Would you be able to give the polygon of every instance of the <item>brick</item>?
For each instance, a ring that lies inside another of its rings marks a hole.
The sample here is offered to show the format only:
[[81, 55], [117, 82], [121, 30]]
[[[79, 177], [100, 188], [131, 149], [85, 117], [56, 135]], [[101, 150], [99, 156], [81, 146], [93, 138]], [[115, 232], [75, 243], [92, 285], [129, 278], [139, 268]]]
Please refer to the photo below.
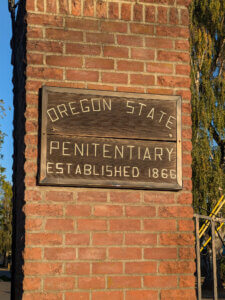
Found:
[[167, 27], [169, 26], [157, 26], [156, 29], [156, 35], [162, 36], [175, 37], [186, 38], [186, 40], [189, 36], [189, 30], [190, 29], [176, 26]]
[[62, 191], [64, 192], [56, 191], [58, 192], [54, 191], [48, 191], [50, 192], [46, 192], [46, 201], [61, 202], [69, 201], [73, 201], [73, 193], [69, 192]]
[[65, 269], [65, 273], [69, 275], [86, 275], [90, 274], [90, 264], [88, 263], [79, 262], [75, 263], [69, 262], [70, 263], [66, 263]]
[[192, 289], [195, 285], [195, 276], [193, 275], [187, 275], [185, 276], [180, 276], [179, 283], [179, 287], [184, 288], [188, 287], [192, 287]]
[[109, 57], [124, 58], [128, 58], [128, 48], [122, 47], [106, 46], [103, 47], [103, 52], [105, 57]]
[[165, 88], [167, 89], [159, 88], [149, 88], [151, 89], [147, 89], [147, 93], [152, 94], [156, 94], [169, 95], [173, 94], [173, 90], [171, 89]]
[[94, 16], [94, 1], [92, 0], [85, 0], [84, 3], [84, 16], [88, 16], [90, 17]]
[[44, 289], [48, 291], [49, 290], [55, 291], [58, 290], [69, 290], [74, 288], [75, 286], [75, 282], [74, 278], [70, 277], [56, 277], [52, 278], [46, 278], [44, 281]]
[[79, 259], [90, 260], [101, 260], [106, 258], [106, 250], [103, 248], [91, 248], [85, 247], [87, 248], [79, 248], [78, 251], [78, 255]]
[[127, 21], [131, 20], [131, 4], [126, 3], [122, 3], [121, 6], [121, 19]]
[[31, 53], [33, 54], [27, 54], [27, 64], [35, 64], [39, 65], [43, 64], [43, 54], [37, 54]]
[[27, 245], [58, 245], [62, 244], [62, 236], [58, 234], [52, 233], [28, 233], [26, 236], [26, 241]]
[[23, 289], [27, 291], [36, 290], [40, 290], [41, 286], [41, 278], [29, 278], [25, 277], [23, 281]]
[[100, 46], [98, 45], [92, 45], [76, 44], [72, 44], [68, 43], [67, 45], [66, 43], [66, 53], [68, 54], [85, 55], [89, 55], [87, 56], [94, 55], [100, 55]]
[[51, 205], [45, 204], [34, 204], [28, 203], [30, 204], [26, 204], [25, 209], [26, 214], [28, 214], [31, 216], [62, 216], [63, 214], [63, 208], [61, 205], [57, 205], [49, 204]]
[[122, 247], [118, 248], [109, 248], [109, 259], [114, 259], [118, 260], [122, 259], [123, 260], [140, 259], [141, 257], [141, 248], [134, 248], [128, 247], [130, 248], [125, 247]]
[[94, 33], [87, 32], [86, 35], [86, 41], [89, 42], [93, 43], [108, 44], [113, 44], [114, 42], [114, 36], [113, 34], [105, 33], [98, 33], [94, 32]]
[[192, 137], [192, 132], [191, 128], [189, 129], [182, 129], [182, 135], [183, 139], [191, 139]]
[[119, 17], [119, 5], [118, 3], [110, 2], [109, 3], [109, 19], [118, 19]]
[[134, 21], [143, 21], [143, 5], [137, 4], [138, 3], [134, 4], [133, 9], [133, 17]]
[[106, 90], [110, 91], [114, 91], [114, 87], [109, 85], [97, 84], [88, 83], [87, 85], [87, 89], [101, 90], [106, 91]]
[[111, 205], [97, 205], [99, 206], [94, 206], [94, 211], [93, 215], [96, 216], [114, 217], [122, 216], [123, 214], [123, 208], [121, 206]]
[[183, 103], [182, 106], [182, 112], [185, 113], [190, 114], [191, 112], [191, 104], [189, 103]]
[[89, 191], [87, 192], [78, 192], [78, 202], [106, 202], [107, 200], [107, 193], [105, 192]]
[[130, 25], [130, 29], [131, 33], [138, 34], [152, 35], [154, 32], [154, 26], [150, 25], [141, 24], [135, 23], [131, 23]]
[[192, 176], [192, 168], [190, 167], [183, 167], [182, 170], [184, 179], [186, 176], [186, 178], [190, 178], [191, 180]]
[[144, 251], [144, 258], [147, 259], [165, 260], [166, 259], [176, 259], [177, 257], [177, 249], [175, 248], [170, 248], [167, 247], [163, 248], [145, 248]]
[[70, 41], [79, 42], [83, 41], [83, 33], [80, 31], [65, 30], [61, 29], [46, 29], [46, 37], [47, 39], [60, 40]]
[[189, 24], [189, 14], [187, 9], [181, 9], [181, 24], [184, 25], [188, 26]]
[[89, 300], [89, 293], [87, 292], [69, 292], [65, 293], [66, 300], [76, 299], [77, 300]]
[[26, 190], [25, 193], [25, 198], [26, 202], [29, 201], [40, 201], [41, 199], [41, 193], [38, 191], [30, 190]]
[[158, 292], [156, 291], [147, 290], [141, 289], [143, 290], [134, 290], [126, 291], [126, 300], [137, 300], [135, 299], [142, 300], [157, 300], [158, 298]]
[[153, 63], [151, 62], [146, 64], [146, 68], [147, 72], [156, 73], [165, 73], [163, 74], [167, 73], [168, 74], [173, 73], [173, 66], [172, 64], [160, 63]]
[[43, 12], [44, 10], [44, 0], [36, 0], [37, 11]]
[[123, 272], [123, 266], [121, 262], [101, 262], [99, 263], [93, 263], [92, 266], [92, 273], [95, 274], [119, 274]]
[[154, 217], [156, 215], [156, 211], [155, 207], [139, 206], [126, 206], [125, 209], [126, 216], [131, 217], [149, 217], [147, 218]]
[[160, 233], [159, 241], [160, 245], [193, 245], [194, 241], [194, 235], [192, 234], [182, 233], [176, 234], [178, 233], [162, 233], [161, 235]]
[[189, 153], [192, 149], [192, 142], [190, 141], [183, 141], [182, 144], [183, 151], [188, 151]]
[[190, 193], [183, 193], [179, 195], [178, 198], [178, 203], [181, 204], [192, 204], [193, 199], [192, 198], [192, 194]]
[[168, 290], [162, 290], [161, 293], [161, 300], [170, 300], [181, 299], [185, 300], [196, 299], [196, 293], [194, 287], [192, 290], [186, 289]]
[[24, 253], [24, 259], [27, 260], [37, 260], [41, 259], [42, 255], [42, 250], [43, 249], [34, 247], [30, 248], [27, 248], [26, 246]]
[[74, 70], [67, 70], [66, 74], [66, 78], [69, 80], [76, 81], [98, 81], [99, 75], [100, 74], [96, 71], [92, 71]]
[[159, 272], [165, 274], [165, 273], [170, 274], [176, 274], [181, 273], [179, 274], [191, 273], [193, 274], [195, 270], [195, 265], [194, 261], [168, 261], [166, 262], [162, 261], [161, 263], [160, 261]]
[[46, 6], [46, 12], [51, 13], [56, 13], [57, 12], [57, 8], [56, 1], [47, 1]]
[[27, 78], [26, 85], [25, 87], [27, 92], [36, 90], [42, 86], [42, 82], [37, 80], [32, 80]]
[[124, 84], [128, 82], [128, 78], [127, 74], [122, 73], [118, 73], [117, 71], [117, 73], [113, 72], [114, 73], [102, 73], [102, 82], [107, 83], [115, 83], [122, 84], [122, 83]]
[[140, 230], [140, 220], [134, 220], [125, 219], [121, 220], [110, 220], [110, 230], [115, 231], [127, 231]]
[[70, 18], [66, 18], [66, 28], [71, 28], [83, 30], [85, 31], [96, 30], [98, 29], [98, 21], [96, 20], [84, 19]]
[[92, 299], [95, 300], [123, 300], [123, 292], [121, 291], [97, 291], [92, 293]]
[[177, 77], [173, 76], [158, 76], [157, 79], [158, 85], [172, 87], [182, 87], [189, 88], [191, 83], [190, 78]]
[[121, 60], [117, 62], [117, 69], [120, 71], [126, 71], [143, 72], [144, 68], [144, 63], [140, 62], [131, 61], [127, 60]]
[[42, 229], [43, 220], [41, 219], [26, 219], [26, 223], [25, 226], [26, 230], [31, 231], [37, 231]]
[[25, 262], [24, 269], [24, 274], [29, 275], [54, 275], [61, 274], [62, 272], [62, 263], [54, 263], [36, 262]]
[[29, 11], [34, 11], [35, 9], [35, 5], [34, 0], [30, 0], [29, 2], [26, 2], [26, 10]]
[[36, 27], [34, 27], [28, 26], [27, 31], [27, 36], [28, 40], [30, 38], [42, 38], [43, 36], [43, 32], [42, 28]]
[[157, 263], [155, 262], [126, 262], [125, 267], [125, 273], [130, 274], [145, 274], [156, 273], [157, 271]]
[[179, 24], [179, 20], [178, 9], [174, 7], [171, 7], [169, 11], [169, 20], [170, 24], [177, 24], [175, 25]]
[[178, 281], [176, 276], [144, 276], [144, 287], [153, 288], [170, 288], [177, 287], [177, 281]]
[[192, 158], [191, 154], [183, 154], [182, 157], [182, 161], [184, 165], [187, 164], [191, 164], [192, 160]]
[[173, 40], [171, 40], [167, 38], [159, 38], [147, 37], [146, 40], [146, 47], [148, 47], [160, 49], [160, 48], [163, 49], [173, 49]]
[[81, 0], [72, 0], [72, 15], [76, 16], [80, 16], [81, 14]]
[[174, 193], [161, 193], [159, 194], [151, 192], [145, 192], [144, 197], [144, 201], [147, 203], [173, 203], [175, 202]]
[[108, 288], [112, 289], [123, 288], [140, 288], [141, 286], [141, 277], [137, 276], [109, 276], [108, 279]]
[[123, 203], [139, 203], [140, 201], [140, 192], [113, 192], [111, 193], [110, 194], [110, 201], [116, 203], [114, 202]]
[[176, 74], [185, 75], [189, 76], [190, 74], [190, 66], [188, 65], [176, 65]]
[[126, 33], [127, 31], [127, 25], [126, 23], [118, 22], [108, 21], [105, 21], [101, 22], [101, 30], [104, 31], [109, 32], [113, 32]]
[[183, 189], [184, 191], [188, 191], [192, 190], [192, 180], [183, 180]]
[[82, 59], [81, 57], [63, 56], [56, 55], [52, 55], [50, 56], [46, 56], [46, 64], [49, 65], [65, 67], [80, 68], [82, 67]]
[[48, 291], [48, 294], [44, 293], [37, 293], [33, 292], [31, 293], [27, 293], [23, 295], [23, 300], [31, 300], [29, 299], [36, 300], [62, 300], [63, 298], [62, 294], [60, 293], [54, 294], [56, 293], [49, 293]]
[[89, 69], [89, 68], [92, 69], [114, 69], [114, 60], [110, 59], [93, 58], [86, 58], [85, 61], [85, 67]]
[[155, 7], [153, 6], [149, 6], [145, 5], [145, 22], [153, 23], [155, 22], [155, 18], [156, 14], [155, 11]]
[[143, 220], [144, 230], [160, 232], [161, 231], [175, 231], [177, 226], [176, 225], [176, 220], [172, 220], [158, 219], [151, 219], [149, 220]]
[[192, 218], [193, 216], [193, 209], [192, 207], [174, 206], [166, 206], [162, 207], [159, 207], [158, 216], [163, 217], [169, 218], [173, 217], [188, 218]]
[[107, 224], [106, 220], [90, 219], [80, 219], [82, 220], [77, 220], [77, 224], [78, 230], [84, 230], [88, 231], [93, 230], [93, 231], [100, 230], [106, 230], [107, 228]]
[[83, 289], [104, 289], [105, 287], [105, 278], [103, 277], [82, 277], [78, 278], [78, 288]]
[[75, 234], [70, 233], [72, 234], [66, 234], [65, 240], [65, 244], [68, 245], [89, 245], [90, 241], [90, 237], [89, 234], [73, 233]]
[[119, 86], [115, 88], [117, 89], [115, 90], [125, 92], [140, 93], [144, 93], [145, 91], [145, 89], [140, 87], [133, 87], [123, 86]]
[[106, 18], [107, 16], [107, 3], [102, 1], [103, 0], [97, 0], [96, 3], [96, 16], [99, 18]]
[[73, 216], [82, 217], [86, 216], [86, 217], [91, 215], [91, 207], [87, 205], [68, 205], [66, 208], [66, 216]]
[[143, 47], [143, 38], [139, 36], [129, 35], [117, 35], [117, 43], [120, 45], [130, 46]]
[[131, 49], [131, 58], [143, 60], [154, 60], [155, 55], [155, 51], [150, 49], [142, 49], [138, 48], [135, 48]]
[[187, 40], [176, 40], [175, 43], [175, 48], [176, 50], [180, 50], [189, 51], [190, 45], [189, 46], [189, 41]]
[[45, 230], [58, 231], [70, 231], [74, 229], [74, 222], [73, 220], [57, 219], [48, 219], [46, 222]]
[[154, 85], [155, 79], [153, 75], [149, 75], [135, 74], [131, 74], [131, 84], [138, 85], [143, 85], [147, 86], [150, 85]]
[[190, 220], [182, 220], [178, 221], [178, 227], [179, 231], [194, 231], [194, 222], [191, 218]]
[[165, 7], [160, 7], [160, 6], [157, 8], [158, 12], [158, 23], [161, 24], [166, 24], [168, 21], [168, 9]]
[[27, 23], [31, 25], [31, 24], [36, 25], [49, 26], [53, 26], [62, 27], [63, 25], [63, 18], [59, 16], [50, 15], [46, 14], [36, 14], [28, 13], [27, 19]]
[[189, 55], [188, 53], [180, 52], [171, 52], [159, 50], [157, 56], [158, 60], [162, 61], [166, 61], [181, 62], [189, 62]]
[[38, 78], [53, 79], [58, 80], [63, 79], [63, 70], [54, 68], [32, 67], [28, 66], [27, 69], [27, 76], [29, 77]]
[[118, 245], [122, 244], [123, 240], [123, 235], [119, 233], [93, 233], [92, 237], [92, 241], [93, 245]]
[[191, 0], [177, 0], [177, 4], [180, 5], [187, 6], [188, 8], [189, 4], [190, 6]]
[[[38, 115], [38, 109], [35, 107], [36, 108], [32, 107], [28, 107], [27, 106], [25, 115], [27, 119], [37, 119]], [[28, 155], [27, 150], [26, 148], [25, 152], [26, 150], [26, 156]]]
[[153, 245], [157, 243], [157, 236], [156, 234], [142, 233], [134, 233], [130, 234], [126, 234], [125, 237], [125, 244], [128, 245]]
[[63, 14], [68, 14], [69, 12], [69, 5], [68, 0], [59, 0], [59, 12]]

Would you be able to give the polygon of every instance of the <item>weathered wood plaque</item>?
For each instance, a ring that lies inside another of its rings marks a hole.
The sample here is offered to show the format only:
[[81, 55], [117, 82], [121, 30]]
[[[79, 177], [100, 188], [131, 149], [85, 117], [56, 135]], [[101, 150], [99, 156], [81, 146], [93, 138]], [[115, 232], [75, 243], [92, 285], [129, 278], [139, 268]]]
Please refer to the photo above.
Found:
[[181, 159], [181, 96], [169, 96], [99, 91], [49, 87], [42, 87], [42, 111], [41, 134], [40, 169], [39, 184], [44, 185], [79, 186], [122, 188], [162, 189], [167, 190], [177, 190], [182, 188]]

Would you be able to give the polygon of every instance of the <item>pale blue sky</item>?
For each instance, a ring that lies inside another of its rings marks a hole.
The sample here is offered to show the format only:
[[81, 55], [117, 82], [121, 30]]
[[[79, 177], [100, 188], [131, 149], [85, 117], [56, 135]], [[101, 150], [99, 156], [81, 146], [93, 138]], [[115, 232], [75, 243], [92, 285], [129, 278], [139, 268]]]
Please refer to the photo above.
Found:
[[[13, 126], [13, 95], [12, 91], [13, 87], [12, 82], [12, 77], [11, 54], [10, 42], [11, 36], [11, 22], [10, 15], [8, 11], [8, 0], [0, 0], [0, 63], [0, 99], [3, 99], [5, 103], [6, 116], [2, 121], [0, 118], [0, 129], [7, 135], [5, 138], [3, 147], [1, 152], [4, 156], [2, 161], [0, 163], [2, 166], [6, 168], [5, 174], [8, 181], [12, 182], [12, 164], [13, 142], [12, 134]], [[11, 107], [11, 111], [9, 111], [9, 107]]]

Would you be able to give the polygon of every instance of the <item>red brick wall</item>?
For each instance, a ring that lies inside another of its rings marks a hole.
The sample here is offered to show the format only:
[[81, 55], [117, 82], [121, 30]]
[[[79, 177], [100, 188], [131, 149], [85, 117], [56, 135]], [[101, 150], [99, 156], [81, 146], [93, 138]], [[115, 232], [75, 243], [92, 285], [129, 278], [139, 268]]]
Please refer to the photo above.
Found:
[[[25, 235], [23, 299], [70, 300], [142, 300], [195, 299], [194, 282], [194, 249], [192, 197], [191, 190], [191, 135], [189, 59], [188, 0], [116, 0], [112, 1], [78, 0], [27, 0], [27, 43], [26, 94], [25, 177]], [[179, 192], [140, 191], [130, 190], [42, 187], [36, 185], [38, 148], [39, 90], [43, 85], [105, 90], [176, 95], [182, 95], [183, 190]]]

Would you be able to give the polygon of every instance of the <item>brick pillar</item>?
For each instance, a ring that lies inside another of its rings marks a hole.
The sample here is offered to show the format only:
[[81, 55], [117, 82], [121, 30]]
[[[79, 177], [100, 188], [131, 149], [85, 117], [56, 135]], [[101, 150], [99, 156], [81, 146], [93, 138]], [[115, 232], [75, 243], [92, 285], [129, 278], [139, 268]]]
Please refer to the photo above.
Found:
[[[14, 103], [17, 114], [15, 124], [19, 124], [18, 115], [24, 113], [20, 103], [26, 104], [25, 121], [26, 131], [21, 145], [25, 142], [25, 152], [21, 153], [18, 139], [21, 135], [20, 127], [15, 128], [15, 152], [21, 154], [15, 156], [14, 175], [14, 186], [15, 190], [22, 186], [24, 190], [15, 201], [25, 202], [23, 209], [25, 213], [25, 230], [23, 276], [19, 276], [19, 267], [15, 265], [14, 282], [20, 277], [23, 289], [22, 300], [72, 300], [144, 300], [195, 299], [195, 278], [194, 247], [191, 172], [191, 122], [189, 60], [188, 0], [113, 0], [26, 0], [27, 24], [26, 57], [26, 97]], [[39, 108], [39, 91], [42, 85], [102, 90], [175, 95], [182, 95], [182, 108], [183, 188], [180, 192], [60, 187], [37, 186], [38, 158]], [[17, 167], [24, 159], [24, 176], [21, 175], [22, 169]], [[18, 15], [18, 19], [23, 17], [22, 7]], [[17, 293], [14, 299], [20, 299]], [[21, 232], [17, 229], [17, 236]]]

